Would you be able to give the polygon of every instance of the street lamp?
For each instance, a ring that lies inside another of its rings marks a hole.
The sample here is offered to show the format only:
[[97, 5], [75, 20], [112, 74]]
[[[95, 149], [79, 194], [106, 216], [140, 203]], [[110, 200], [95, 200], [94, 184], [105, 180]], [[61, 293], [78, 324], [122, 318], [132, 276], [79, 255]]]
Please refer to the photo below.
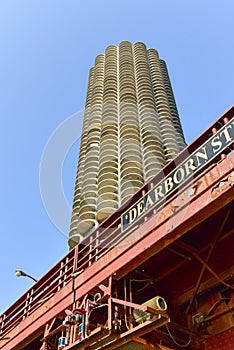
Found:
[[15, 275], [19, 277], [22, 276], [27, 277], [31, 279], [35, 282], [38, 282], [36, 281], [38, 280], [33, 277], [25, 273], [24, 271], [18, 269], [14, 272], [17, 274]]

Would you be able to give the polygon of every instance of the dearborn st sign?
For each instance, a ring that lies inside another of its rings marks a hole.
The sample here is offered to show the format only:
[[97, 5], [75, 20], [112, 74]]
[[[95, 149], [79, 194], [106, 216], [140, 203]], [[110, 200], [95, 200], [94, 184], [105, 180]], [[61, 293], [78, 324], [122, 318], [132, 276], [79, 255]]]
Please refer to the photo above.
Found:
[[184, 183], [191, 178], [206, 165], [210, 163], [213, 159], [223, 152], [226, 148], [233, 144], [234, 140], [234, 118], [233, 118], [221, 128], [200, 147], [182, 162], [161, 181], [124, 213], [123, 213], [121, 218], [122, 230], [125, 230], [147, 211], [156, 207], [166, 199], [166, 197], [170, 195]]

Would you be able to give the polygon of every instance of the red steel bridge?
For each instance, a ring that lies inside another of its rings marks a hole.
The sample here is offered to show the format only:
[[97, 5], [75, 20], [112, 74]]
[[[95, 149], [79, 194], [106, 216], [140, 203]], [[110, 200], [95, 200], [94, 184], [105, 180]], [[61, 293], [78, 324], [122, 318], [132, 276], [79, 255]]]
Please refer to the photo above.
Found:
[[201, 135], [147, 183], [122, 206], [94, 230], [78, 245], [73, 249], [0, 316], [0, 349], [6, 350], [87, 349], [156, 349], [167, 350], [174, 349], [223, 350], [234, 349], [234, 265], [233, 249], [234, 245], [234, 154], [233, 150], [234, 138], [234, 105]]

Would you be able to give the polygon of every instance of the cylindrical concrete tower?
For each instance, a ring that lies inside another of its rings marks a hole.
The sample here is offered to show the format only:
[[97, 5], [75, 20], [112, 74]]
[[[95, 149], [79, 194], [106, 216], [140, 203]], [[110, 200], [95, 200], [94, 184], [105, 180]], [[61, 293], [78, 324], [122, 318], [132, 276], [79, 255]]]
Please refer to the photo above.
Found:
[[79, 158], [75, 188], [69, 240], [70, 248], [75, 245], [96, 226], [113, 212], [154, 175], [186, 145], [168, 73], [165, 62], [160, 59], [155, 49], [147, 49], [143, 43], [138, 42], [133, 45], [129, 41], [120, 42], [119, 47], [113, 46], [107, 47], [105, 54], [97, 56], [94, 67], [90, 71]]

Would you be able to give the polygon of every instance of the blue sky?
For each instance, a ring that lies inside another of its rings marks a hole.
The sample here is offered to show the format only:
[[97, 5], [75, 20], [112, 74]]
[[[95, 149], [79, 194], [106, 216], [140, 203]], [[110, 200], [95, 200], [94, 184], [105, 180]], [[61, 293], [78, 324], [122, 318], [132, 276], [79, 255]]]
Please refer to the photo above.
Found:
[[[19, 267], [38, 279], [68, 251], [66, 234], [59, 232], [47, 214], [41, 199], [39, 181], [41, 158], [46, 144], [57, 127], [71, 116], [78, 113], [77, 128], [81, 125], [80, 111], [84, 108], [88, 74], [96, 56], [104, 51], [109, 44], [118, 44], [123, 40], [142, 41], [149, 47], [156, 48], [161, 56], [167, 63], [186, 139], [189, 144], [193, 140], [227, 109], [233, 104], [234, 50], [233, 40], [234, 36], [233, 21], [234, 4], [232, 0], [176, 0], [117, 0], [89, 0], [85, 1], [73, 0], [0, 0], [0, 110], [1, 126], [0, 130], [1, 170], [0, 176], [1, 192], [1, 234], [0, 238], [1, 248], [0, 260], [1, 272], [0, 297], [0, 314], [31, 286], [31, 280], [16, 277], [14, 271]], [[79, 143], [75, 143], [66, 156], [62, 170], [62, 183], [68, 204], [71, 206], [73, 193]], [[47, 176], [53, 180], [53, 158]], [[70, 217], [66, 212], [67, 234]], [[56, 199], [54, 205], [56, 210]]]

